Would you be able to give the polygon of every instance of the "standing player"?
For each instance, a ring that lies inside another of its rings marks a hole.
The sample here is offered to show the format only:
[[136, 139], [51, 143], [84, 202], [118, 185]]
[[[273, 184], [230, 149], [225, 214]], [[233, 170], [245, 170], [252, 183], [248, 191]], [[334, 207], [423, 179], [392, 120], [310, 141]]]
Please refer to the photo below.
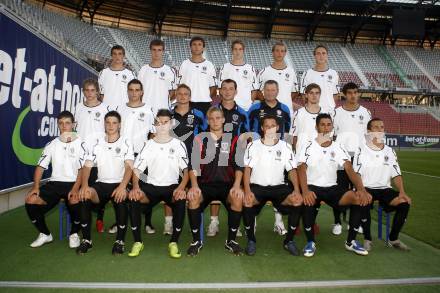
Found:
[[324, 109], [332, 110], [335, 108], [339, 93], [338, 89], [339, 77], [336, 71], [328, 67], [328, 50], [324, 45], [319, 45], [315, 47], [313, 52], [315, 60], [315, 64], [314, 68], [309, 69], [303, 73], [301, 80], [301, 91], [304, 95], [304, 91], [307, 86], [312, 83], [318, 84], [320, 86], [321, 90], [320, 106]]
[[[410, 250], [407, 246], [399, 240], [398, 236], [407, 218], [412, 199], [405, 192], [403, 180], [395, 151], [383, 143], [384, 135], [384, 124], [381, 119], [375, 118], [368, 122], [367, 126], [368, 130], [367, 143], [362, 143], [355, 156], [355, 169], [361, 176], [367, 191], [373, 196], [373, 200], [378, 200], [380, 204], [386, 212], [395, 211], [391, 232], [390, 231], [388, 246], [405, 251]], [[364, 246], [367, 250], [371, 250], [372, 240], [370, 228], [371, 222], [371, 216], [368, 211], [367, 223], [364, 227]], [[395, 191], [391, 186], [391, 180], [397, 189]]]
[[[371, 117], [369, 110], [359, 104], [360, 95], [358, 86], [351, 81], [343, 86], [342, 91], [346, 100], [343, 105], [335, 109], [334, 114], [334, 134], [336, 137], [336, 142], [340, 143], [348, 152], [353, 163], [353, 157], [355, 152], [361, 144], [365, 142], [365, 135], [367, 131], [367, 124]], [[338, 209], [334, 209], [334, 223], [332, 229], [332, 233], [339, 236], [342, 232], [341, 217], [341, 213]], [[353, 187], [347, 176], [346, 172], [341, 168], [338, 172], [338, 184], [350, 189]]]
[[211, 105], [211, 101], [217, 96], [216, 79], [216, 73], [214, 65], [203, 57], [203, 53], [205, 48], [205, 40], [200, 37], [193, 37], [190, 42], [191, 54], [191, 58], [183, 61], [179, 68], [178, 74], [179, 78], [178, 84], [186, 84], [191, 90], [191, 100], [195, 108], [199, 110], [205, 115]]
[[[128, 84], [128, 94], [129, 100], [127, 104], [117, 107], [122, 119], [121, 135], [126, 138], [130, 139], [133, 144], [133, 149], [135, 158], [139, 154], [144, 142], [149, 138], [149, 134], [153, 132], [154, 115], [150, 105], [143, 102], [143, 85], [139, 80], [133, 79]], [[151, 222], [152, 211], [149, 205], [145, 209], [145, 230], [147, 234], [154, 234], [155, 230]]]
[[[249, 131], [249, 125], [246, 111], [239, 106], [235, 101], [235, 99], [237, 92], [237, 83], [231, 79], [225, 79], [221, 82], [221, 86], [219, 91], [221, 99], [220, 105], [216, 106], [222, 110], [225, 118], [224, 129], [224, 133], [232, 133], [232, 140]], [[220, 205], [213, 202], [211, 205], [211, 221], [208, 227], [207, 236], [215, 236], [219, 231], [219, 217], [218, 219]], [[240, 230], [237, 231], [237, 236], [241, 236]]]
[[[110, 111], [109, 106], [98, 100], [99, 90], [98, 82], [94, 79], [86, 79], [83, 83], [83, 91], [85, 98], [84, 102], [77, 105], [75, 113], [75, 124], [76, 122], [75, 130], [84, 141], [86, 150], [90, 150], [94, 142], [105, 135], [104, 124], [104, 117], [106, 113]], [[103, 208], [97, 212], [96, 228], [99, 233], [104, 233], [104, 224], [103, 220], [104, 214], [104, 208]], [[97, 168], [93, 166], [89, 180], [89, 185], [92, 185], [96, 181], [97, 175]]]
[[246, 63], [244, 60], [244, 55], [245, 45], [243, 41], [239, 40], [233, 41], [231, 46], [232, 52], [232, 61], [224, 64], [220, 71], [219, 78], [219, 87], [223, 81], [227, 79], [233, 79], [237, 84], [237, 94], [235, 98], [237, 105], [247, 111], [248, 111], [252, 103], [257, 99], [258, 89], [258, 85], [255, 68], [251, 65]]
[[121, 45], [116, 45], [111, 48], [111, 62], [110, 66], [102, 70], [99, 75], [99, 83], [102, 101], [109, 105], [112, 110], [116, 110], [118, 106], [122, 105], [128, 102], [127, 89], [127, 85], [129, 81], [135, 78], [135, 74], [130, 70], [125, 67], [124, 62], [125, 54], [125, 50]]
[[301, 152], [301, 148], [309, 141], [315, 139], [317, 135], [316, 124], [316, 117], [321, 113], [326, 111], [319, 106], [320, 95], [321, 91], [319, 85], [311, 83], [307, 86], [305, 90], [306, 103], [305, 106], [297, 110], [294, 116], [293, 120], [293, 124], [291, 130], [293, 137], [293, 145], [295, 149], [298, 154]]
[[[277, 100], [277, 96], [279, 96], [279, 84], [274, 80], [266, 80], [263, 89], [264, 97], [264, 101], [252, 105], [248, 113], [250, 127], [250, 131], [262, 134], [262, 127], [261, 122], [263, 118], [267, 116], [276, 117], [278, 127], [276, 128], [278, 133], [280, 134], [280, 138], [283, 138], [286, 132], [290, 131], [291, 121], [291, 110], [284, 104]], [[274, 232], [276, 232], [280, 235], [285, 235], [287, 231], [283, 222], [281, 214], [275, 209], [275, 215]]]
[[219, 108], [213, 107], [207, 111], [209, 131], [206, 135], [196, 137], [193, 148], [189, 174], [191, 182], [191, 187], [188, 193], [188, 214], [193, 240], [188, 249], [187, 254], [195, 257], [203, 246], [200, 234], [201, 214], [206, 207], [214, 200], [220, 200], [228, 211], [228, 234], [225, 248], [237, 255], [241, 254], [242, 250], [238, 243], [235, 240], [240, 221], [242, 208], [243, 192], [240, 185], [242, 177], [242, 168], [239, 166], [240, 162], [237, 158], [237, 143], [238, 137], [231, 141], [232, 134], [224, 133], [223, 129], [225, 120], [223, 112]]
[[[258, 81], [260, 88], [260, 99], [262, 100], [261, 94], [264, 95], [263, 91], [266, 81], [271, 80], [275, 80], [278, 84], [279, 90], [277, 98], [280, 102], [284, 104], [289, 108], [291, 117], [293, 114], [293, 99], [297, 96], [298, 90], [298, 82], [295, 70], [292, 68], [287, 66], [284, 60], [287, 53], [287, 47], [283, 42], [278, 42], [273, 45], [272, 49], [273, 63], [262, 70], [260, 72], [258, 76]], [[280, 125], [280, 129], [283, 127]]]
[[163, 41], [159, 39], [151, 41], [149, 46], [151, 54], [151, 59], [149, 64], [143, 65], [138, 74], [138, 78], [142, 83], [144, 92], [143, 101], [152, 107], [154, 115], [160, 109], [170, 109], [170, 100], [172, 100], [174, 96], [174, 92], [177, 85], [177, 78], [175, 70], [169, 66], [164, 64], [163, 60], [163, 56], [165, 49], [165, 45]]
[[[277, 118], [272, 116], [265, 116], [262, 120], [262, 127], [263, 137], [250, 143], [247, 147], [244, 160], [245, 167], [243, 183], [245, 192], [243, 213], [244, 223], [248, 240], [245, 254], [252, 255], [256, 254], [256, 241], [254, 229], [255, 223], [255, 217], [259, 210], [258, 206], [264, 206], [266, 202], [270, 200], [277, 209], [288, 215], [288, 230], [283, 245], [286, 250], [291, 254], [295, 256], [299, 254], [293, 239], [300, 219], [302, 201], [296, 169], [297, 165], [292, 148], [288, 143], [279, 139], [277, 133], [279, 126]], [[288, 172], [289, 183], [285, 181], [285, 171]]]
[[[58, 115], [57, 120], [60, 136], [48, 143], [45, 147], [34, 173], [34, 183], [32, 188], [25, 197], [25, 208], [30, 219], [40, 233], [37, 239], [29, 245], [34, 248], [53, 241], [53, 237], [48, 228], [45, 221], [45, 214], [56, 206], [62, 198], [64, 199], [72, 220], [72, 224], [69, 239], [69, 248], [77, 248], [80, 244], [78, 233], [80, 229], [78, 209], [78, 201], [77, 197], [81, 181], [81, 175], [82, 161], [84, 158], [85, 152], [82, 140], [73, 133], [74, 117], [69, 111], [63, 111]], [[48, 168], [51, 163], [52, 171], [49, 182], [40, 187], [41, 179], [44, 171]]]
[[[80, 214], [83, 237], [81, 244], [77, 249], [77, 254], [85, 254], [92, 248], [91, 231], [91, 213], [92, 205], [105, 206], [107, 202], [112, 201], [116, 215], [117, 233], [116, 240], [111, 251], [115, 255], [123, 254], [125, 249], [124, 239], [127, 227], [128, 213], [126, 200], [127, 196], [127, 186], [131, 178], [134, 157], [133, 156], [133, 147], [130, 140], [120, 136], [121, 120], [120, 114], [115, 111], [110, 111], [105, 116], [105, 137], [97, 142], [89, 153], [83, 169], [82, 184], [79, 196], [81, 201], [80, 208]], [[88, 182], [91, 166], [96, 165], [98, 169], [98, 177], [96, 183], [89, 187]]]
[[[366, 255], [369, 253], [356, 241], [357, 229], [360, 225], [362, 215], [365, 215], [371, 201], [371, 196], [365, 189], [362, 183], [360, 176], [354, 172], [349, 155], [342, 146], [337, 143], [332, 141], [331, 133], [333, 129], [333, 123], [330, 115], [325, 113], [317, 115], [316, 122], [316, 126], [318, 133], [318, 137], [308, 143], [299, 156], [299, 163], [298, 170], [301, 187], [303, 194], [304, 204], [303, 221], [307, 242], [303, 252], [305, 257], [311, 257], [315, 254], [316, 248], [313, 228], [317, 214], [317, 209], [321, 201], [323, 201], [334, 209], [340, 206], [351, 206], [350, 217], [349, 221], [350, 225], [347, 239], [345, 243], [346, 249], [360, 255]], [[338, 166], [342, 166], [345, 170], [350, 179], [356, 187], [356, 192], [337, 185], [337, 172]]]
[[[185, 190], [188, 180], [188, 173], [187, 169], [188, 161], [187, 151], [184, 143], [177, 139], [170, 136], [172, 115], [170, 111], [166, 109], [162, 109], [158, 111], [155, 123], [156, 129], [156, 133], [153, 139], [148, 140], [144, 145], [134, 164], [133, 188], [130, 192], [129, 197], [131, 201], [131, 225], [135, 242], [129, 256], [133, 257], [138, 256], [144, 247], [141, 238], [140, 228], [141, 222], [141, 203], [153, 206], [163, 201], [172, 208], [173, 220], [173, 229], [171, 239], [168, 247], [170, 257], [175, 258], [180, 258], [181, 254], [177, 245], [184, 221], [186, 201], [186, 194]], [[140, 177], [147, 168], [149, 174], [139, 183]], [[183, 172], [182, 179], [179, 184], [179, 175]]]

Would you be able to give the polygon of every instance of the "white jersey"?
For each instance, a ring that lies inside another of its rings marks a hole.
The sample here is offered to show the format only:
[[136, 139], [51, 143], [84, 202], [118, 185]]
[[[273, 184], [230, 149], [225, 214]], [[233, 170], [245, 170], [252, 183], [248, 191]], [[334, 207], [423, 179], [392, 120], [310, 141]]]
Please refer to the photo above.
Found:
[[391, 179], [398, 176], [401, 176], [401, 172], [396, 155], [393, 149], [385, 145], [382, 150], [375, 150], [364, 144], [362, 144], [355, 154], [354, 163], [354, 169], [361, 177], [365, 187], [375, 189], [380, 189], [391, 188]]
[[147, 183], [157, 186], [169, 186], [174, 184], [178, 184], [181, 171], [187, 168], [188, 164], [188, 156], [185, 144], [176, 138], [172, 138], [168, 143], [158, 143], [153, 139], [146, 141], [140, 153], [137, 157], [133, 167], [143, 173], [146, 169], [148, 170]]
[[324, 71], [317, 71], [313, 69], [309, 69], [303, 73], [301, 80], [301, 93], [305, 94], [305, 89], [309, 84], [314, 83], [319, 85], [321, 89], [320, 102], [320, 106], [325, 109], [334, 109], [336, 105], [334, 99], [334, 95], [339, 93], [338, 82], [339, 84], [339, 78], [338, 74], [335, 70], [331, 69]]
[[266, 145], [259, 139], [250, 143], [247, 147], [245, 153], [244, 162], [244, 166], [252, 168], [250, 180], [250, 183], [265, 186], [273, 186], [285, 184], [284, 171], [288, 171], [297, 168], [297, 163], [291, 145], [280, 139], [275, 145], [270, 146]]
[[148, 138], [148, 133], [153, 132], [154, 116], [152, 110], [150, 106], [146, 104], [138, 107], [131, 107], [126, 104], [121, 106], [117, 110], [121, 116], [121, 136], [125, 137], [131, 140], [133, 147], [134, 153], [139, 153], [144, 143]]
[[76, 124], [75, 130], [78, 134], [84, 141], [88, 141], [90, 138], [102, 135], [105, 131], [104, 122], [104, 118], [106, 114], [110, 111], [109, 106], [104, 103], [101, 103], [96, 106], [92, 107], [87, 106], [83, 103], [81, 103], [76, 106], [76, 109], [74, 117]]
[[293, 112], [293, 108], [291, 94], [293, 92], [298, 92], [298, 82], [296, 73], [294, 69], [290, 67], [280, 70], [276, 69], [271, 66], [268, 66], [259, 72], [258, 81], [260, 89], [262, 92], [264, 87], [264, 83], [269, 80], [274, 80], [278, 82], [279, 92], [277, 98], [278, 101], [288, 106], [292, 116]]
[[49, 181], [66, 182], [76, 182], [78, 171], [82, 167], [86, 152], [84, 144], [81, 138], [78, 137], [71, 142], [67, 143], [61, 141], [59, 137], [57, 137], [46, 145], [40, 158], [37, 165], [45, 169], [52, 165], [52, 172]]
[[193, 63], [190, 59], [186, 59], [181, 63], [178, 73], [179, 77], [178, 84], [185, 84], [190, 87], [191, 91], [191, 102], [211, 102], [210, 87], [216, 86], [216, 71], [214, 65], [210, 61], [206, 60], [199, 63]]
[[252, 90], [258, 90], [259, 86], [257, 80], [256, 72], [253, 66], [249, 64], [239, 65], [234, 65], [230, 63], [225, 63], [221, 69], [219, 76], [219, 82], [218, 87], [221, 88], [221, 82], [226, 79], [230, 79], [234, 80], [237, 84], [237, 93], [235, 98], [235, 102], [242, 108], [247, 111], [248, 111], [252, 103], [251, 94]]
[[303, 147], [298, 160], [299, 164], [303, 163], [307, 165], [307, 184], [322, 187], [329, 187], [337, 184], [337, 172], [338, 168], [342, 167], [346, 161], [351, 161], [347, 151], [339, 144], [333, 141], [329, 147], [321, 147], [314, 138], [314, 140], [308, 142], [308, 144]]
[[290, 134], [297, 137], [296, 151], [298, 155], [302, 148], [307, 142], [312, 140], [316, 138], [318, 134], [316, 128], [316, 117], [321, 113], [328, 113], [321, 108], [318, 113], [312, 113], [307, 110], [305, 106], [296, 111], [293, 118], [293, 122]]
[[153, 67], [146, 63], [140, 70], [138, 74], [138, 79], [142, 82], [144, 95], [143, 96], [143, 101], [152, 107], [154, 115], [160, 109], [170, 109], [170, 101], [169, 97], [170, 91], [175, 90], [177, 86], [177, 76], [175, 70], [169, 66], [164, 64], [160, 67]]
[[106, 141], [105, 137], [101, 137], [92, 148], [87, 157], [87, 161], [92, 162], [98, 169], [97, 182], [110, 183], [118, 183], [122, 182], [125, 170], [125, 162], [134, 160], [133, 146], [130, 140], [121, 136], [117, 141], [110, 143]]
[[104, 101], [113, 111], [119, 106], [124, 104], [128, 102], [128, 90], [127, 86], [130, 81], [135, 78], [135, 74], [130, 70], [126, 68], [119, 70], [113, 70], [109, 67], [104, 69], [100, 72], [98, 82], [99, 82], [100, 90], [101, 95], [104, 95]]
[[333, 116], [334, 124], [334, 130], [336, 137], [336, 141], [340, 143], [349, 153], [352, 157], [354, 153], [362, 143], [365, 143], [365, 135], [367, 132], [367, 125], [371, 118], [371, 114], [368, 109], [360, 105], [357, 110], [352, 111], [346, 110], [342, 106], [335, 109]]

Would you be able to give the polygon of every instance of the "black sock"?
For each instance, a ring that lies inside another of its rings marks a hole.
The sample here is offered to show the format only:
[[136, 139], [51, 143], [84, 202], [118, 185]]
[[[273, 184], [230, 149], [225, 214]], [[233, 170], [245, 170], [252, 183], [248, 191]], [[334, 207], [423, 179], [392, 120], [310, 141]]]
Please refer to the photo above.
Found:
[[83, 236], [83, 239], [90, 240], [91, 240], [91, 214], [92, 202], [89, 200], [87, 200], [80, 203], [79, 202], [80, 208], [79, 207], [80, 214], [80, 218], [81, 228]]
[[173, 224], [173, 230], [170, 242], [178, 242], [180, 235], [181, 234], [184, 221], [186, 204], [186, 200], [181, 199], [183, 200], [178, 200], [174, 202], [172, 206]]
[[228, 212], [228, 236], [227, 241], [235, 240], [236, 238], [237, 231], [239, 227], [242, 213], [231, 209]]
[[103, 208], [99, 208], [97, 212], [97, 220], [99, 220], [103, 221], [105, 211], [105, 207], [101, 207]]
[[294, 236], [297, 228], [299, 224], [302, 208], [302, 206], [294, 207], [296, 206], [289, 206], [288, 221], [288, 225], [286, 237], [284, 243], [288, 243], [289, 241], [293, 241]]
[[152, 211], [153, 207], [152, 206], [148, 204], [148, 206], [147, 204], [144, 211], [145, 215], [145, 226], [149, 226], [152, 227]]
[[315, 205], [316, 206], [304, 206], [302, 210], [304, 211], [302, 212], [303, 218], [303, 226], [305, 235], [308, 242], [312, 241], [315, 242], [314, 233], [314, 225], [319, 209], [319, 207]]
[[372, 240], [371, 231], [371, 207], [367, 208], [369, 209], [363, 209], [363, 214], [361, 218], [361, 226], [363, 230], [364, 238], [366, 240]]
[[355, 240], [358, 232], [358, 230], [361, 224], [361, 217], [364, 212], [364, 209], [368, 209], [369, 207], [370, 206], [366, 206], [362, 207], [358, 205], [352, 205], [350, 209], [349, 224], [349, 228], [347, 240], [347, 244], [351, 244], [352, 240]]
[[131, 226], [133, 237], [135, 242], [142, 242], [141, 233], [141, 203], [138, 201], [132, 201], [129, 203], [130, 209], [129, 213], [130, 215]]
[[341, 224], [341, 212], [339, 208], [333, 208], [334, 222], [334, 224]]
[[188, 207], [188, 214], [191, 231], [194, 243], [195, 241], [199, 241], [201, 240], [200, 233], [201, 217], [201, 213], [200, 208], [193, 209], [189, 209]]
[[255, 231], [255, 218], [256, 216], [254, 207], [243, 207], [243, 220], [246, 232], [247, 237], [249, 241], [253, 241], [256, 242]]
[[70, 235], [75, 234], [79, 232], [81, 228], [80, 223], [80, 210], [79, 212], [80, 207], [79, 203], [76, 204], [70, 205], [67, 205], [67, 209], [68, 208], [71, 220], [71, 226]]
[[46, 209], [46, 205], [29, 204], [25, 204], [25, 207], [28, 215], [31, 221], [35, 226], [39, 232], [49, 236], [50, 232], [46, 224], [44, 214], [45, 216]]
[[125, 236], [127, 228], [128, 216], [128, 211], [127, 204], [124, 200], [124, 202], [117, 203], [113, 203], [115, 209], [117, 222], [116, 221], [117, 227], [117, 231], [116, 240], [123, 241], [125, 240]]
[[394, 241], [398, 239], [399, 234], [406, 220], [407, 216], [409, 212], [410, 205], [407, 203], [400, 203], [400, 204], [396, 206], [396, 211], [393, 220], [392, 228], [390, 233], [389, 238], [390, 241]]

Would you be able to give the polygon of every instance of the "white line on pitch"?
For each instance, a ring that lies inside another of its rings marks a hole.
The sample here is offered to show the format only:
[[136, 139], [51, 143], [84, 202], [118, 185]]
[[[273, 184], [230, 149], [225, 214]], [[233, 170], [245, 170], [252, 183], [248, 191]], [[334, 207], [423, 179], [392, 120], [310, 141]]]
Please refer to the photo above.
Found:
[[440, 176], [429, 175], [427, 174], [412, 172], [406, 171], [402, 171], [402, 172], [414, 175], [417, 175], [427, 177], [438, 179], [440, 179]]
[[66, 288], [89, 289], [234, 289], [277, 288], [319, 288], [350, 287], [373, 286], [400, 285], [440, 284], [440, 277], [431, 277], [429, 278], [411, 278], [389, 279], [343, 280], [317, 281], [278, 282], [254, 282], [232, 283], [138, 283], [96, 282], [37, 282], [15, 281], [0, 281], [0, 287], [31, 288]]

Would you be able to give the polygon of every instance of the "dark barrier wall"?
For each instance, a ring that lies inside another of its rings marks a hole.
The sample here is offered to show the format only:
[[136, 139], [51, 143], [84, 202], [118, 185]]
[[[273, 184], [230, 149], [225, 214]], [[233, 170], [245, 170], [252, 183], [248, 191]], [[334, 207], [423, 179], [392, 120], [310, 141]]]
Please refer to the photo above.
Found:
[[96, 73], [57, 49], [44, 39], [38, 37], [29, 30], [4, 13], [0, 11], [0, 128], [1, 132], [0, 151], [0, 191], [9, 188], [31, 182], [34, 168], [45, 144], [58, 135], [56, 116], [61, 110], [68, 110], [74, 112], [76, 104], [82, 101], [81, 83], [85, 78], [95, 77]]

